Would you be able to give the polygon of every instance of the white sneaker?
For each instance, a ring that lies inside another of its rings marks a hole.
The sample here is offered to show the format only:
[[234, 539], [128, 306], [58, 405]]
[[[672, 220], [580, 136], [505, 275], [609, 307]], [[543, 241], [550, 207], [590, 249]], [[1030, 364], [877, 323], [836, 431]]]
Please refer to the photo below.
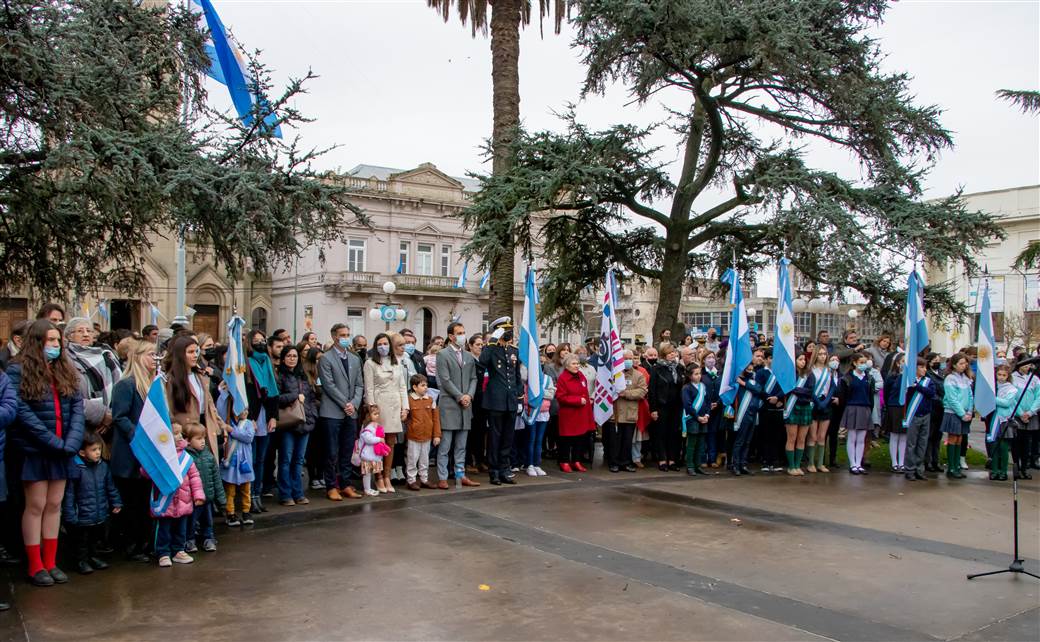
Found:
[[323, 484], [319, 480], [315, 479], [314, 479], [310, 481], [310, 488], [313, 490], [317, 490], [322, 488]]
[[377, 496], [380, 494], [378, 490], [373, 489], [369, 489], [364, 491], [364, 494], [368, 496]]
[[960, 460], [960, 467], [965, 470], [969, 469], [969, 467], [966, 461], [966, 457], [961, 457]]
[[172, 561], [179, 564], [189, 564], [194, 562], [194, 558], [189, 555], [184, 551], [180, 551], [173, 556]]
[[527, 466], [526, 471], [527, 475], [533, 477], [537, 477], [538, 475], [536, 468], [537, 467], [531, 466]]
[[511, 471], [515, 473], [519, 472], [519, 467], [513, 466], [512, 468], [511, 466]]
[[535, 469], [537, 476], [547, 476], [547, 474], [544, 470], [539, 467], [536, 466]]
[[159, 558], [158, 563], [159, 567], [167, 568], [168, 567], [172, 567], [172, 562], [170, 556], [163, 556]]

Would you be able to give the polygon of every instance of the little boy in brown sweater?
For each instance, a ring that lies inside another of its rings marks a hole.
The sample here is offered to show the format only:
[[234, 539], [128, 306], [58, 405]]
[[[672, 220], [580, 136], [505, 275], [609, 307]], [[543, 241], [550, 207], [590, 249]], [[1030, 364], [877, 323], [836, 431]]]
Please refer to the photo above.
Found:
[[440, 445], [441, 437], [441, 430], [439, 414], [433, 400], [428, 394], [428, 385], [427, 378], [421, 374], [411, 376], [410, 383], [411, 391], [409, 395], [409, 422], [407, 434], [406, 468], [407, 486], [409, 490], [417, 491], [421, 488], [435, 488], [429, 483], [428, 475], [431, 440], [434, 446]]

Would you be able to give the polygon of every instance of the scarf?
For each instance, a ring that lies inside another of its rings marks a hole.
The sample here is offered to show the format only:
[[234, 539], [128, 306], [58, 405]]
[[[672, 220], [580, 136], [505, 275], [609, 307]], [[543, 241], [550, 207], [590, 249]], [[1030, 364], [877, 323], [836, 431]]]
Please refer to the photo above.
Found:
[[11, 358], [17, 355], [21, 350], [15, 344], [12, 339], [7, 342], [7, 347]]
[[249, 357], [250, 367], [257, 385], [266, 391], [268, 397], [276, 397], [279, 393], [279, 391], [271, 361], [268, 354], [261, 352], [255, 352]]
[[85, 347], [71, 342], [68, 346], [68, 351], [76, 367], [83, 375], [89, 387], [89, 398], [102, 398], [106, 406], [110, 405], [112, 388], [121, 379], [121, 373], [119, 361], [115, 354], [106, 347]]

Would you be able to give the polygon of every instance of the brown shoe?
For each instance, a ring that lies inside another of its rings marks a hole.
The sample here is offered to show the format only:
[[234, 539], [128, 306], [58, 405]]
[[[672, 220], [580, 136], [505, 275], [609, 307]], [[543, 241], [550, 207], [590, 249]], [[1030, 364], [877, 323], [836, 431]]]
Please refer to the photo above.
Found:
[[448, 484], [446, 480], [440, 480], [437, 484], [437, 488], [442, 490], [446, 490], [449, 488]]
[[333, 488], [326, 493], [327, 498], [332, 501], [342, 501], [343, 499], [340, 493], [337, 489]]
[[476, 466], [468, 465], [465, 468], [465, 472], [469, 474], [475, 474], [479, 472], [480, 472], [478, 468]]
[[437, 487], [428, 481], [422, 481], [420, 484], [421, 488], [428, 489], [434, 489]]
[[344, 496], [351, 499], [358, 499], [364, 496], [350, 486], [347, 486], [340, 491], [342, 494]]
[[296, 504], [299, 505], [306, 505], [310, 503], [308, 498], [304, 497], [303, 498], [296, 500]]
[[478, 487], [482, 484], [471, 480], [467, 477], [462, 477], [460, 481], [462, 486], [471, 487]]
[[413, 481], [408, 483], [407, 484], [406, 488], [412, 491], [418, 491], [420, 490], [420, 486], [418, 482]]

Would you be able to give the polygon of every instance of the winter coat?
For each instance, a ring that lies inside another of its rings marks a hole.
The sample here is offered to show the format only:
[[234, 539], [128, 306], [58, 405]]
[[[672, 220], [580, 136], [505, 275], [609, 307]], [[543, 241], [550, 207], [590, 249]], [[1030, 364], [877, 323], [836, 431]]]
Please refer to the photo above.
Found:
[[396, 365], [392, 364], [390, 357], [383, 357], [380, 363], [371, 358], [363, 365], [364, 381], [364, 393], [367, 405], [379, 405], [381, 421], [387, 433], [403, 433], [401, 411], [408, 408], [408, 385], [406, 381], [405, 367], [401, 361], [409, 357], [405, 354]]
[[409, 393], [409, 422], [407, 436], [408, 440], [422, 443], [441, 438], [441, 425], [439, 412], [431, 397], [427, 395], [420, 398], [416, 397], [414, 393]]
[[640, 403], [647, 398], [648, 386], [646, 379], [640, 370], [634, 368], [624, 371], [626, 386], [614, 403], [614, 422], [622, 424], [634, 424], [638, 422]]
[[677, 418], [680, 413], [681, 401], [682, 376], [674, 366], [660, 359], [650, 370], [650, 378], [648, 392], [648, 398], [651, 411], [667, 414], [674, 413]]
[[[220, 475], [223, 482], [236, 485], [254, 481], [255, 474], [252, 468], [252, 444], [256, 429], [253, 421], [246, 419], [228, 426], [228, 439], [225, 443], [224, 450], [224, 456], [220, 462]], [[223, 416], [228, 416], [226, 408], [230, 406], [230, 394], [226, 391], [222, 391], [217, 401], [218, 411]]]
[[[189, 467], [184, 479], [176, 491], [165, 512], [161, 514], [157, 514], [152, 510], [152, 516], [158, 518], [178, 518], [193, 514], [196, 501], [205, 501], [206, 497], [199, 472], [193, 462]], [[177, 443], [178, 458], [182, 455], [191, 456], [184, 453], [187, 442], [181, 438]], [[153, 486], [152, 491], [152, 500], [158, 500], [159, 496], [158, 490]], [[147, 478], [147, 472], [142, 467], [142, 474]]]
[[[305, 414], [305, 421], [293, 429], [294, 432], [302, 434], [312, 432], [315, 426], [318, 414], [319, 402], [314, 387], [310, 385], [306, 377], [280, 371], [276, 378], [280, 393], [277, 400], [279, 410], [290, 406], [297, 401], [300, 394], [304, 395], [305, 399], [303, 403]], [[279, 415], [274, 413], [274, 419]]]
[[62, 518], [65, 524], [75, 526], [90, 526], [104, 523], [113, 508], [121, 508], [122, 501], [113, 481], [108, 464], [103, 459], [96, 463], [86, 462], [76, 455], [73, 460], [66, 486], [62, 510]]
[[130, 446], [145, 402], [137, 390], [135, 378], [130, 376], [121, 380], [112, 388], [112, 412], [113, 424], [110, 460], [111, 472], [117, 478], [140, 478], [140, 465]]
[[[202, 396], [201, 400], [195, 396], [194, 392], [189, 392], [187, 407], [180, 412], [175, 409], [170, 382], [166, 382], [166, 395], [172, 423], [178, 423], [185, 427], [190, 423], [198, 423], [201, 416], [207, 435], [207, 444], [216, 457], [217, 453], [217, 436], [226, 432], [227, 426], [221, 419], [218, 413], [210, 393], [210, 381], [208, 376], [192, 372], [188, 377], [195, 377]], [[195, 391], [194, 386], [189, 385], [189, 391]]]
[[595, 429], [595, 424], [592, 406], [588, 391], [588, 383], [585, 377], [581, 372], [573, 373], [565, 370], [559, 374], [556, 390], [556, 399], [559, 405], [559, 436], [564, 437], [573, 437], [583, 435], [590, 431]]
[[6, 374], [0, 371], [0, 502], [6, 501], [7, 489], [5, 476], [4, 455], [7, 431], [16, 419], [18, 411], [18, 398], [17, 391], [11, 384]]
[[199, 473], [203, 489], [207, 502], [211, 502], [223, 507], [226, 503], [226, 497], [219, 471], [216, 459], [207, 447], [199, 451], [187, 447], [187, 451], [192, 458], [196, 469]]
[[359, 456], [362, 461], [371, 462], [383, 461], [383, 457], [375, 453], [375, 445], [384, 442], [386, 434], [382, 426], [374, 423], [369, 423], [364, 426], [359, 435], [360, 449]]
[[[19, 395], [17, 420], [12, 425], [14, 429], [10, 431], [12, 443], [26, 453], [47, 455], [52, 457], [64, 454], [70, 457], [77, 453], [82, 443], [85, 427], [84, 407], [82, 397], [78, 391], [70, 395], [60, 397], [59, 401], [62, 420], [62, 436], [57, 435], [57, 415], [55, 411], [54, 396], [49, 390], [42, 399], [26, 400]], [[21, 364], [11, 364], [7, 372], [12, 389], [19, 391], [22, 373]]]

